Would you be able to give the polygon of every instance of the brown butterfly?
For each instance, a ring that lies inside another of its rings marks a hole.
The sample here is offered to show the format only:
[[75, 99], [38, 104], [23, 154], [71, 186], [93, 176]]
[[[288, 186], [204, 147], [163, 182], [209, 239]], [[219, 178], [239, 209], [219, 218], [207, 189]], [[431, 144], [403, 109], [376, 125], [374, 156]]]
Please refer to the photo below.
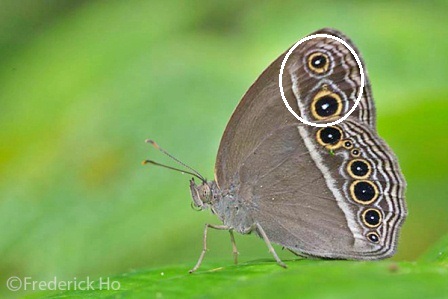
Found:
[[[207, 224], [204, 233], [204, 247], [198, 262], [190, 272], [198, 269], [205, 255], [207, 228], [229, 230], [236, 262], [237, 251], [232, 231], [244, 234], [255, 233], [263, 239], [279, 265], [286, 267], [270, 243], [276, 243], [298, 255], [336, 259], [356, 259], [369, 260], [389, 257], [395, 253], [400, 228], [406, 217], [407, 212], [404, 196], [406, 184], [394, 153], [378, 135], [375, 126], [376, 114], [368, 76], [360, 102], [352, 114], [340, 124], [322, 128], [305, 125], [297, 120], [285, 107], [279, 92], [279, 71], [286, 51], [268, 67], [248, 90], [234, 112], [226, 128], [219, 147], [215, 169], [215, 181], [208, 181], [196, 171], [170, 156], [192, 171], [184, 171], [202, 180], [198, 186], [192, 178], [190, 186], [194, 207], [201, 210], [209, 208], [224, 224], [218, 225]], [[290, 106], [300, 116], [311, 121], [324, 123], [342, 117], [353, 107], [360, 85], [360, 70], [351, 52], [341, 42], [325, 37], [318, 37], [302, 43], [292, 52], [284, 69], [282, 80], [284, 92]], [[312, 34], [322, 33], [332, 35], [344, 40], [359, 54], [352, 42], [343, 34], [332, 29], [322, 29]], [[150, 143], [169, 155], [151, 140]], [[162, 165], [148, 159], [147, 163]]]

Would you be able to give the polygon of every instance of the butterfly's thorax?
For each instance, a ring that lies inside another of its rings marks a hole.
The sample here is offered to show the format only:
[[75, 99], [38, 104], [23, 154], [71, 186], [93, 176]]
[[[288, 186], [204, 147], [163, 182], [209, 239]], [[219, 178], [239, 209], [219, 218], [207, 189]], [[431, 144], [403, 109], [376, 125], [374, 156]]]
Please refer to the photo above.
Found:
[[211, 209], [220, 219], [225, 225], [231, 227], [236, 231], [240, 233], [245, 234], [250, 233], [254, 225], [254, 221], [249, 212], [249, 202], [236, 195], [234, 188], [227, 190], [221, 191], [218, 187], [215, 191], [219, 194], [216, 201], [212, 204]]
[[224, 224], [232, 228], [239, 233], [249, 233], [252, 227], [254, 222], [248, 211], [247, 201], [244, 201], [239, 197], [235, 195], [237, 190], [233, 186], [227, 190], [221, 190], [215, 181], [204, 182], [200, 185], [196, 185], [193, 179], [190, 182], [190, 188], [194, 207], [200, 210], [210, 208], [213, 213], [217, 215]]

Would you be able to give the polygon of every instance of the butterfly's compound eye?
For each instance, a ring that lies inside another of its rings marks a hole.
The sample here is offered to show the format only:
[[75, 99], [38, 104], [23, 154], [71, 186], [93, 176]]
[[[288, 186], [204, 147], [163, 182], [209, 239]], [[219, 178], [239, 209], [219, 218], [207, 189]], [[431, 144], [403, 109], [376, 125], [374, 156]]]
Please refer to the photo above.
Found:
[[209, 185], [205, 184], [202, 184], [200, 188], [200, 196], [202, 201], [206, 203], [210, 203], [211, 191]]
[[330, 65], [330, 61], [329, 57], [325, 53], [319, 52], [314, 52], [309, 55], [307, 59], [307, 65], [309, 70], [314, 73], [318, 75], [322, 75], [328, 72], [329, 70]]

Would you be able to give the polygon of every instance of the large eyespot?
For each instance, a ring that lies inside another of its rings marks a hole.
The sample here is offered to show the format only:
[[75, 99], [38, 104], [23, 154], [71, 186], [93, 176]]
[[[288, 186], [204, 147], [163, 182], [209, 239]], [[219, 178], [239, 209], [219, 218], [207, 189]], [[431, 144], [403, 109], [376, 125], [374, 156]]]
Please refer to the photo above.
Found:
[[342, 108], [342, 104], [341, 97], [337, 94], [333, 92], [326, 90], [320, 90], [314, 97], [311, 104], [311, 110], [313, 117], [319, 120], [332, 116], [340, 114]]
[[335, 126], [329, 126], [331, 127], [326, 127], [321, 129], [317, 131], [317, 141], [322, 145], [330, 149], [334, 149], [340, 147], [343, 134], [341, 129]]
[[379, 210], [371, 208], [366, 210], [362, 213], [362, 220], [366, 226], [371, 227], [377, 227], [381, 224], [382, 218], [381, 212]]
[[329, 56], [321, 52], [315, 52], [311, 54], [310, 54], [307, 59], [307, 65], [310, 70], [314, 73], [320, 75], [324, 74], [324, 73], [328, 72], [330, 64], [330, 61]]
[[377, 186], [372, 182], [367, 180], [355, 180], [350, 186], [350, 193], [354, 201], [361, 204], [366, 205], [373, 203], [377, 198], [379, 194]]
[[379, 239], [380, 239], [379, 235], [375, 232], [369, 232], [366, 236], [368, 240], [372, 242], [373, 243], [379, 243]]
[[371, 173], [371, 167], [369, 162], [363, 159], [354, 159], [349, 162], [347, 166], [347, 170], [350, 175], [358, 179], [364, 179], [368, 177]]

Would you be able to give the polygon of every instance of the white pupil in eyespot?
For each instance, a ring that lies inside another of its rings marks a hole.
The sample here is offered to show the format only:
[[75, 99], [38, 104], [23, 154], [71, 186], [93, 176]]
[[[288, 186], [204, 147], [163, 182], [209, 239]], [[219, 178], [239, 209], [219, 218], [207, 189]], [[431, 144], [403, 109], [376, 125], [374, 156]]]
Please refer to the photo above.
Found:
[[328, 108], [329, 108], [330, 105], [328, 103], [324, 103], [321, 107], [324, 111], [325, 110]]

